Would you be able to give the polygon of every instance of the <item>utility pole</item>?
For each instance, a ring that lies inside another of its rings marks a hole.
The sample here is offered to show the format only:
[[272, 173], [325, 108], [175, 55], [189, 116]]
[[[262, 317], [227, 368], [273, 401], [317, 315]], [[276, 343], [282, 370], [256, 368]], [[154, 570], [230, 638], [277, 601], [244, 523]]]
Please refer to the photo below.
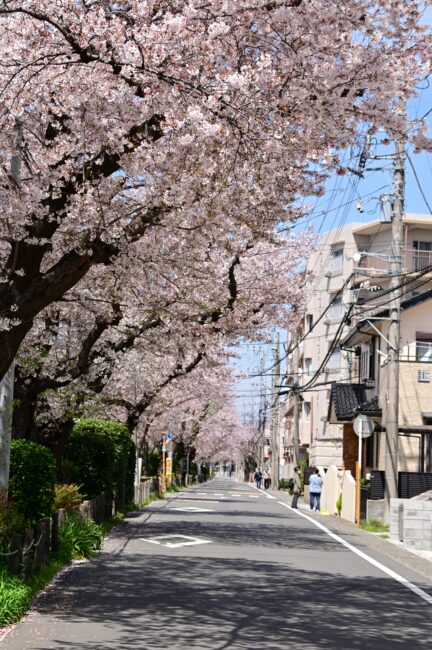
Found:
[[[0, 488], [7, 493], [9, 480], [11, 439], [12, 427], [15, 362], [13, 362], [9, 368], [6, 374], [0, 382]], [[11, 158], [10, 167], [11, 174], [18, 188], [21, 184], [22, 154], [24, 139], [22, 122], [17, 118], [15, 128], [17, 138], [16, 143], [16, 151]]]
[[265, 432], [265, 428], [266, 416], [265, 412], [266, 406], [265, 383], [264, 380], [264, 352], [261, 347], [260, 354], [260, 382], [261, 386], [260, 393], [260, 400], [258, 424], [259, 440], [259, 466], [262, 467], [264, 463]]
[[392, 289], [389, 311], [390, 320], [389, 324], [387, 354], [388, 380], [387, 386], [385, 428], [386, 426], [385, 467], [385, 521], [390, 521], [390, 498], [398, 498], [398, 445], [399, 423], [399, 362], [400, 340], [400, 293], [398, 289], [401, 280], [402, 264], [403, 228], [405, 177], [404, 163], [405, 159], [405, 140], [396, 141], [394, 180], [394, 190], [392, 220], [392, 243], [390, 288]]
[[293, 381], [293, 391], [292, 395], [293, 399], [293, 436], [294, 458], [294, 465], [299, 467], [300, 457], [299, 449], [300, 445], [300, 434], [299, 430], [300, 412], [300, 395], [299, 386], [300, 382], [299, 369], [299, 361], [300, 357], [299, 350], [299, 344], [298, 330], [296, 327], [293, 331], [293, 336], [292, 340], [294, 349], [293, 350], [293, 374], [294, 372]]
[[279, 437], [279, 396], [280, 370], [279, 336], [279, 331], [276, 336], [275, 346], [273, 350], [274, 356], [273, 371], [272, 394], [271, 439], [272, 452], [271, 465], [272, 485], [274, 489], [278, 489], [279, 479], [279, 464], [280, 460]]

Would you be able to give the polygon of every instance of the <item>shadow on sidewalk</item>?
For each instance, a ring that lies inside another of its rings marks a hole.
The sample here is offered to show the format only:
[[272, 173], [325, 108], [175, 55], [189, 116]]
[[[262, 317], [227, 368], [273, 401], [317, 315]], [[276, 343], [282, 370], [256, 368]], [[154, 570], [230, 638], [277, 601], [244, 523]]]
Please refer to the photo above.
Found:
[[[167, 556], [156, 552], [153, 556], [138, 554], [114, 558], [100, 556], [95, 562], [78, 566], [61, 581], [37, 609], [42, 614], [54, 614], [60, 620], [91, 624], [85, 641], [57, 639], [48, 647], [66, 650], [100, 650], [113, 647], [117, 650], [152, 649], [194, 650], [208, 648], [212, 650], [239, 649], [276, 650], [280, 648], [343, 650], [351, 649], [388, 650], [430, 647], [430, 606], [415, 597], [389, 578], [349, 577], [338, 574], [304, 571], [269, 562], [201, 557]], [[97, 633], [98, 625], [111, 641], [101, 645]], [[69, 607], [65, 611], [61, 593], [68, 593]], [[45, 650], [48, 646], [35, 643], [34, 648]]]

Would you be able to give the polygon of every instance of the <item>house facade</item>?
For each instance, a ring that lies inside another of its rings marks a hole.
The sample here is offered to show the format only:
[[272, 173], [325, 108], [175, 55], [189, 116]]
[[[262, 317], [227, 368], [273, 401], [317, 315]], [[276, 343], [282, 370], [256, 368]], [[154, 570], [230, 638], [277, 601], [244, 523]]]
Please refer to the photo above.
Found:
[[[382, 418], [382, 400], [386, 377], [384, 358], [385, 344], [380, 334], [369, 328], [374, 333], [367, 339], [361, 326], [352, 342], [346, 338], [356, 324], [388, 307], [391, 272], [391, 223], [374, 221], [369, 223], [352, 223], [324, 235], [316, 251], [308, 261], [307, 270], [309, 274], [304, 320], [299, 331], [290, 334], [301, 342], [288, 360], [287, 374], [289, 387], [296, 384], [300, 386], [299, 429], [300, 457], [308, 458], [309, 465], [327, 467], [333, 465], [350, 470], [357, 451], [357, 438], [352, 429], [351, 409], [365, 402], [376, 419]], [[432, 303], [427, 299], [405, 308], [401, 325], [401, 398], [400, 423], [410, 419], [412, 401], [428, 398], [427, 381], [418, 382], [416, 373], [425, 368], [425, 361], [417, 358], [418, 354], [429, 355], [429, 332], [426, 323], [432, 323]], [[404, 244], [401, 252], [403, 271], [400, 295], [404, 304], [432, 289], [432, 236], [432, 216], [408, 214], [404, 219]], [[294, 438], [295, 399], [290, 391], [282, 407], [281, 424], [285, 455], [289, 467], [285, 471], [290, 475], [294, 461]], [[401, 467], [412, 467], [418, 460], [419, 438], [407, 435], [401, 443]], [[371, 466], [381, 458], [379, 451], [383, 444], [383, 435], [368, 443], [367, 458]], [[415, 422], [424, 421], [425, 407], [419, 400]], [[385, 336], [388, 321], [382, 320], [375, 327]]]
[[[385, 430], [387, 399], [388, 365], [386, 352], [389, 323], [389, 309], [377, 311], [373, 319], [367, 317], [359, 320], [341, 342], [343, 348], [357, 359], [358, 370], [357, 374], [358, 382], [350, 384], [342, 382], [333, 384], [329, 408], [329, 421], [343, 423], [344, 463], [347, 469], [352, 469], [355, 463], [357, 438], [352, 427], [353, 418], [360, 413], [370, 416], [376, 425], [376, 432], [364, 442], [365, 474], [373, 468], [385, 471]], [[432, 288], [401, 302], [400, 314], [399, 395], [399, 423], [398, 468], [400, 472], [432, 472]]]

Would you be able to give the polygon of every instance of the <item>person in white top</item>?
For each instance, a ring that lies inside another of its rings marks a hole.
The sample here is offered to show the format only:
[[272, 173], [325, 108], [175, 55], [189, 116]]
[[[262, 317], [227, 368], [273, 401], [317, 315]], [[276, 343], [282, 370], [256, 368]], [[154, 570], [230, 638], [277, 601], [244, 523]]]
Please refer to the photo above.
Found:
[[270, 477], [269, 472], [267, 468], [264, 468], [263, 473], [262, 471], [262, 476], [264, 483], [264, 488], [266, 491], [269, 487], [270, 483]]
[[310, 509], [313, 510], [320, 511], [320, 499], [323, 482], [318, 469], [315, 469], [315, 473], [311, 475], [309, 480], [310, 500]]

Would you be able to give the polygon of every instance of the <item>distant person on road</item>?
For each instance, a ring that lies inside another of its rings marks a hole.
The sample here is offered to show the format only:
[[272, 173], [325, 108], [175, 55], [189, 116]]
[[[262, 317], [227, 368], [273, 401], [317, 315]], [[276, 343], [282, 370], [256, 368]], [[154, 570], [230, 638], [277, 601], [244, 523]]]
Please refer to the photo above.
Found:
[[257, 489], [260, 489], [261, 487], [262, 476], [262, 472], [257, 468], [254, 475], [254, 481], [255, 479]]
[[300, 469], [297, 465], [294, 469], [294, 473], [293, 480], [294, 484], [293, 491], [293, 497], [291, 507], [295, 509], [299, 509], [297, 504], [301, 491], [301, 482]]
[[269, 488], [270, 484], [270, 476], [269, 472], [267, 468], [265, 468], [262, 473], [262, 478], [264, 482], [264, 489], [266, 490]]
[[313, 510], [320, 511], [320, 498], [322, 489], [323, 481], [319, 473], [319, 469], [315, 469], [315, 473], [311, 475], [309, 480], [310, 496], [310, 509]]

